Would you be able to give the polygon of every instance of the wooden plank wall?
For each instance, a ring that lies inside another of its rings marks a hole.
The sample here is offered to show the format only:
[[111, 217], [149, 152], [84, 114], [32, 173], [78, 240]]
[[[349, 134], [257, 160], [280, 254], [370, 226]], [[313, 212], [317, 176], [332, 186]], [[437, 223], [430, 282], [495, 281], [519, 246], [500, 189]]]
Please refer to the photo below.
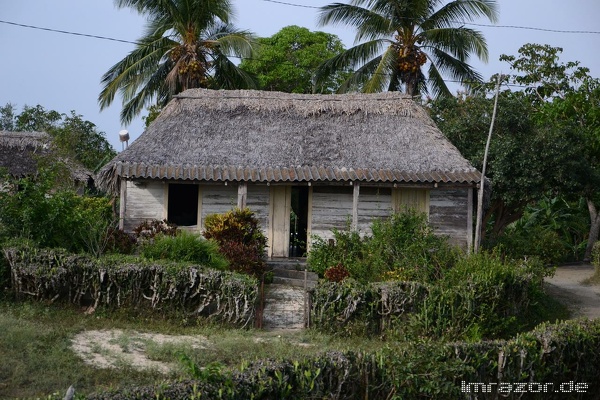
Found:
[[[313, 193], [312, 200], [311, 231], [311, 235], [318, 235], [326, 240], [334, 237], [331, 231], [333, 228], [342, 229], [346, 229], [350, 221], [351, 223], [353, 200], [353, 187], [330, 187], [314, 186], [312, 192]], [[363, 195], [361, 187], [361, 197]]]
[[468, 189], [436, 189], [430, 191], [430, 210], [429, 219], [430, 223], [434, 228], [436, 233], [442, 235], [446, 235], [450, 237], [450, 242], [461, 247], [466, 248], [468, 235], [467, 228], [467, 219], [468, 215], [467, 211], [468, 193]]
[[261, 229], [267, 238], [269, 237], [269, 205], [270, 195], [269, 186], [263, 185], [260, 186], [249, 184], [247, 191], [247, 202], [246, 204], [249, 209], [254, 212], [259, 222]]
[[161, 220], [165, 218], [164, 203], [165, 205], [165, 185], [161, 182], [146, 182], [138, 186], [127, 180], [126, 189], [125, 214], [123, 227], [125, 231], [130, 231], [145, 221], [154, 219]]
[[357, 228], [361, 235], [371, 234], [371, 231], [370, 227], [373, 219], [387, 219], [392, 213], [392, 197], [390, 188], [372, 188], [361, 186], [358, 207], [358, 223]]
[[206, 216], [210, 214], [220, 214], [225, 213], [235, 208], [237, 204], [238, 194], [238, 190], [237, 185], [234, 184], [226, 185], [205, 185], [200, 187], [202, 195], [201, 214], [201, 222], [202, 230], [204, 227], [204, 221]]

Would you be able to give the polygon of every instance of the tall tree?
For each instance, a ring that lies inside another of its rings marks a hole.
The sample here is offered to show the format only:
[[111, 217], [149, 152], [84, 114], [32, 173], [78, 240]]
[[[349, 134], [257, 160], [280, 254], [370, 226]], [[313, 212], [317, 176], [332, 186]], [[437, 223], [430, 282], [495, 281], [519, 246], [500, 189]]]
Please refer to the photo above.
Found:
[[131, 7], [147, 17], [146, 30], [133, 51], [107, 71], [102, 78], [103, 88], [98, 99], [102, 110], [112, 103], [118, 91], [123, 97], [122, 123], [128, 123], [146, 107], [155, 104], [163, 106], [177, 93], [190, 88], [207, 88], [230, 89], [255, 87], [254, 81], [227, 57], [232, 56], [249, 57], [252, 50], [252, 36], [249, 32], [236, 29], [230, 22], [232, 15], [231, 0], [174, 0], [170, 1], [148, 0], [114, 0], [118, 8]]
[[536, 118], [539, 123], [550, 125], [567, 135], [572, 142], [582, 141], [583, 145], [574, 157], [585, 166], [581, 169], [574, 169], [568, 179], [577, 187], [571, 194], [583, 196], [587, 203], [591, 221], [587, 246], [584, 259], [589, 260], [594, 243], [598, 240], [600, 229], [600, 159], [600, 79], [591, 77], [588, 69], [579, 65], [579, 62], [570, 61], [565, 63], [560, 61], [561, 48], [537, 44], [526, 44], [520, 48], [518, 56], [503, 55], [501, 59], [509, 62], [515, 73], [511, 78], [511, 82], [528, 86], [525, 90], [536, 110]]
[[54, 144], [61, 154], [77, 161], [91, 171], [95, 171], [112, 159], [117, 154], [106, 138], [104, 132], [98, 131], [96, 125], [84, 119], [73, 111], [68, 114], [62, 114], [54, 110], [47, 110], [42, 106], [24, 106], [21, 113], [16, 113], [14, 106], [10, 104], [0, 108], [0, 120], [5, 127], [0, 127], [0, 129], [10, 130], [18, 132], [29, 132], [36, 131], [48, 133], [53, 139]]
[[279, 91], [291, 93], [330, 93], [336, 91], [343, 81], [343, 74], [333, 74], [316, 86], [314, 79], [314, 74], [318, 66], [330, 58], [342, 52], [344, 47], [340, 39], [335, 35], [323, 32], [311, 32], [309, 29], [297, 26], [288, 26], [283, 28], [271, 37], [258, 39], [260, 46], [253, 57], [242, 61], [240, 68], [256, 76], [258, 80], [260, 90]]
[[[498, 108], [488, 160], [486, 175], [492, 182], [491, 199], [483, 217], [484, 223], [492, 237], [500, 236], [506, 227], [522, 217], [526, 206], [541, 199], [548, 193], [557, 193], [573, 190], [574, 184], [570, 175], [581, 173], [583, 167], [577, 157], [583, 145], [582, 141], [567, 135], [550, 124], [536, 124], [532, 103], [524, 92], [505, 90], [499, 94]], [[436, 123], [447, 137], [476, 168], [481, 169], [493, 105], [491, 86], [467, 95], [435, 99], [429, 103], [431, 114]]]
[[[356, 70], [341, 88], [340, 92], [360, 87], [366, 92], [399, 91], [403, 89], [409, 96], [430, 91], [434, 96], [451, 94], [442, 76], [465, 83], [481, 81], [481, 76], [466, 62], [473, 55], [487, 62], [487, 46], [483, 35], [478, 31], [465, 27], [464, 23], [484, 16], [494, 23], [497, 18], [496, 2], [492, 0], [454, 0], [449, 2], [442, 0], [351, 0], [350, 4], [334, 3], [320, 9], [319, 24], [344, 24], [357, 29], [355, 42], [360, 43], [326, 62], [319, 71], [319, 77], [323, 78], [334, 71], [349, 69]], [[427, 78], [423, 69], [428, 61]]]

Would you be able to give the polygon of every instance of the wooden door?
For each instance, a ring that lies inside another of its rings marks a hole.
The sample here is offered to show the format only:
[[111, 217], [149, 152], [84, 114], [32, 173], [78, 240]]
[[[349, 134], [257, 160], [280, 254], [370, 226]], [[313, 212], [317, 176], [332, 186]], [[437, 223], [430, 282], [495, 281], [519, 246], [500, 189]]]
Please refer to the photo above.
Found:
[[291, 201], [291, 186], [271, 186], [270, 195], [270, 218], [269, 241], [269, 249], [268, 253], [270, 257], [289, 257], [289, 251], [290, 225]]

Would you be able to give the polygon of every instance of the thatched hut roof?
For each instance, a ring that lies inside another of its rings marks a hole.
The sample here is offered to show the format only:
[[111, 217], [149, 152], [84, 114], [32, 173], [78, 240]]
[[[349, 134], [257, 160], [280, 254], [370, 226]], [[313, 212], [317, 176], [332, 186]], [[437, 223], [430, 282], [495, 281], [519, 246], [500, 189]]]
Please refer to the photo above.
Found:
[[226, 91], [191, 89], [176, 96], [142, 135], [101, 170], [98, 177], [101, 188], [115, 191], [119, 178], [146, 179], [168, 179], [212, 181], [288, 182], [351, 181], [396, 183], [447, 182], [474, 183], [479, 181], [479, 174], [439, 130], [423, 108], [407, 97], [396, 92], [372, 94], [309, 95], [242, 90]]
[[[52, 143], [52, 139], [46, 132], [20, 132], [0, 131], [0, 168], [6, 169], [9, 175], [17, 178], [21, 178], [30, 175], [34, 175], [38, 169], [38, 161], [43, 157], [53, 157]], [[67, 165], [72, 180], [87, 183], [90, 178], [92, 179], [94, 174], [81, 165], [70, 160], [60, 160]]]

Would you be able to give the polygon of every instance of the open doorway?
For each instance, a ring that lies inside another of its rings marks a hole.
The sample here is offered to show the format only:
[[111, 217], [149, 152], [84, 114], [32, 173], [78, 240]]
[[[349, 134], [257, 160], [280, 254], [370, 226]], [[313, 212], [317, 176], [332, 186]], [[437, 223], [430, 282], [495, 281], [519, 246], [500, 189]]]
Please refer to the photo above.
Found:
[[306, 186], [298, 186], [292, 187], [291, 196], [290, 228], [289, 257], [305, 257], [306, 255], [308, 239], [307, 235], [308, 221], [309, 188]]
[[179, 226], [193, 226], [198, 224], [198, 185], [192, 184], [169, 184], [168, 199], [168, 221]]

